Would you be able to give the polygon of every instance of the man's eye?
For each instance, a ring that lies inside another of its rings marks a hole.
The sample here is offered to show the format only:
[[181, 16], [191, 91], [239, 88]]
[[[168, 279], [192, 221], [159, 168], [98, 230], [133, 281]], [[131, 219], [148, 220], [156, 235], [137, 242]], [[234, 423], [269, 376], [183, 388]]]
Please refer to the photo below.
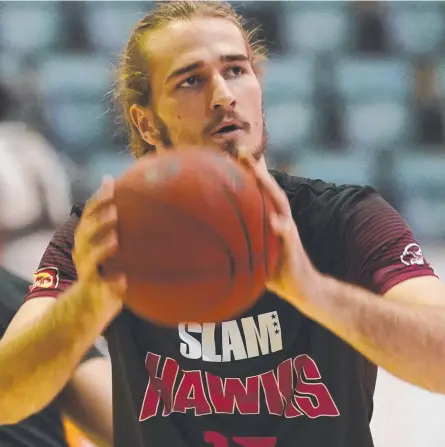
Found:
[[200, 80], [198, 76], [191, 76], [183, 81], [179, 86], [181, 88], [188, 88], [193, 87], [199, 84]]
[[237, 77], [244, 73], [244, 69], [242, 67], [238, 66], [232, 66], [234, 67], [230, 67], [227, 71], [227, 75], [230, 77]]

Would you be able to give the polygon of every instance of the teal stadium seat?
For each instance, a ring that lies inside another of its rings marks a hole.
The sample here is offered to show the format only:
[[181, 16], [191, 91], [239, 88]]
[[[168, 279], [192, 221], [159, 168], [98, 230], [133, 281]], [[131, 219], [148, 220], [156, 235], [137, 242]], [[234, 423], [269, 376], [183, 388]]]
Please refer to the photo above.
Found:
[[370, 100], [366, 101], [359, 101], [346, 104], [344, 117], [346, 134], [349, 141], [354, 145], [363, 145], [367, 147], [383, 147], [390, 148], [409, 140], [412, 131], [411, 120], [411, 112], [405, 103], [401, 102], [386, 100]]
[[373, 167], [371, 154], [365, 154], [360, 151], [352, 150], [342, 153], [327, 151], [321, 151], [314, 149], [305, 151], [298, 157], [298, 162], [295, 168], [297, 175], [314, 179], [319, 179], [339, 185], [344, 184], [373, 185]]
[[17, 54], [30, 54], [38, 52], [46, 52], [56, 48], [60, 37], [61, 27], [61, 23], [59, 15], [60, 5], [56, 2], [2, 2], [0, 9], [0, 38], [1, 46], [4, 51], [11, 51]]
[[437, 72], [438, 92], [441, 98], [445, 100], [445, 62], [440, 62], [438, 63]]
[[85, 2], [86, 10], [86, 27], [89, 38], [94, 48], [114, 55], [122, 52], [132, 29], [140, 18], [148, 11], [151, 2], [134, 2], [130, 1], [124, 2]]
[[17, 78], [20, 74], [21, 65], [21, 61], [20, 57], [12, 51], [0, 51], [0, 82], [7, 84], [13, 83]]
[[336, 64], [334, 71], [334, 81], [340, 93], [344, 96], [347, 101], [368, 98], [394, 100], [402, 100], [407, 99], [412, 92], [413, 84], [413, 79], [412, 68], [408, 62], [402, 59], [394, 58], [357, 58], [341, 58]]
[[337, 91], [344, 97], [345, 109], [345, 126], [347, 137], [352, 144], [363, 144], [369, 146], [384, 146], [388, 147], [402, 143], [410, 139], [411, 125], [411, 112], [408, 106], [408, 101], [412, 93], [413, 79], [411, 66], [405, 60], [394, 58], [381, 59], [377, 58], [343, 58], [337, 62], [334, 72], [334, 81]]
[[262, 82], [264, 93], [264, 97], [265, 103], [272, 103], [276, 100], [286, 99], [305, 100], [311, 99], [315, 89], [315, 70], [313, 58], [309, 57], [291, 56], [279, 58], [273, 58], [266, 64], [264, 75]]
[[406, 199], [404, 210], [404, 215], [417, 237], [429, 240], [439, 240], [444, 238], [445, 218], [445, 182], [444, 178], [445, 166], [445, 155], [442, 147], [442, 152], [434, 155], [427, 150], [417, 147], [410, 150], [406, 147], [404, 152], [399, 152], [396, 168], [396, 180], [400, 189], [404, 192]]
[[430, 53], [443, 48], [443, 44], [445, 24], [445, 17], [442, 2], [386, 2], [385, 6], [388, 10], [387, 16], [390, 33], [396, 50], [410, 54], [421, 54]]
[[279, 147], [297, 147], [308, 144], [312, 141], [315, 124], [315, 112], [311, 103], [283, 101], [270, 106], [265, 109], [267, 127], [270, 140], [273, 145]]
[[40, 70], [40, 79], [42, 92], [44, 96], [69, 96], [100, 97], [109, 92], [112, 75], [113, 65], [109, 60], [98, 55], [76, 55], [66, 54], [62, 56], [53, 56], [45, 59], [41, 65]]
[[432, 195], [441, 194], [444, 200], [443, 205], [445, 210], [445, 151], [434, 154], [427, 150], [424, 150], [420, 147], [416, 147], [414, 151], [407, 148], [402, 152], [400, 152], [397, 160], [397, 180], [402, 189], [408, 190], [414, 188], [427, 195]]
[[87, 184], [86, 186], [89, 192], [94, 191], [98, 189], [104, 176], [106, 175], [110, 175], [114, 178], [116, 178], [123, 174], [134, 162], [134, 158], [130, 154], [123, 152], [119, 153], [113, 152], [110, 150], [106, 150], [102, 151], [96, 152], [91, 156], [84, 172], [84, 177]]
[[342, 51], [348, 48], [350, 37], [350, 27], [346, 10], [346, 2], [284, 2], [286, 9], [284, 21], [286, 28], [286, 33], [290, 52], [329, 53]]
[[106, 144], [111, 140], [112, 136], [107, 128], [108, 123], [106, 113], [108, 107], [106, 95], [110, 88], [111, 65], [108, 60], [91, 56], [70, 56], [66, 55], [47, 59], [41, 66], [40, 73], [40, 86], [42, 94], [44, 110], [55, 137], [70, 151], [76, 151], [80, 149], [93, 150], [96, 144]]

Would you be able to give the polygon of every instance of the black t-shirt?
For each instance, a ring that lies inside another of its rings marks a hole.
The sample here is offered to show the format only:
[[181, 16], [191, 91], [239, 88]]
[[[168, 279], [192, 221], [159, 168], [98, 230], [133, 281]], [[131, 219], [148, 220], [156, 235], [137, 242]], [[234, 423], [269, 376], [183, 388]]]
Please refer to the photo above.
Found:
[[[257, 447], [369, 447], [373, 445], [369, 425], [372, 413], [372, 402], [377, 368], [347, 344], [273, 294], [265, 293], [252, 308], [236, 318], [219, 324], [181, 324], [175, 329], [159, 327], [124, 310], [110, 325], [107, 335], [113, 367], [115, 446], [230, 447], [240, 446]], [[303, 179], [272, 172], [288, 196], [304, 247], [315, 265], [322, 272], [381, 294], [406, 278], [435, 274], [423, 257], [407, 225], [394, 209], [369, 187], [337, 186], [317, 180]], [[73, 235], [82, 207], [78, 207], [71, 218], [55, 235], [41, 262], [40, 271], [54, 279], [42, 289], [39, 282], [27, 298], [59, 294], [77, 279], [72, 259]]]
[[[17, 424], [11, 425], [0, 425], [0, 447], [68, 447], [65, 438], [65, 434], [58, 399], [56, 399], [41, 411]], [[28, 292], [30, 284], [25, 280], [0, 267], [0, 338], [3, 336], [11, 321], [23, 303], [23, 299]], [[100, 352], [94, 348], [89, 351], [84, 360], [101, 356]], [[0, 367], [7, 367], [7, 365], [0, 365]]]

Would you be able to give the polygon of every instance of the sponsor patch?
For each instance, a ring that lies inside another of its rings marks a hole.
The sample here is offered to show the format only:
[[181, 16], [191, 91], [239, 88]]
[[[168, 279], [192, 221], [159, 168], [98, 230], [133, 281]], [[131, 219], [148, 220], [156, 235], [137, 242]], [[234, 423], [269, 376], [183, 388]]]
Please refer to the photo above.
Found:
[[418, 265], [424, 265], [425, 261], [423, 256], [422, 251], [419, 245], [415, 243], [411, 243], [405, 247], [404, 251], [401, 257], [401, 262], [407, 266]]
[[33, 291], [37, 289], [52, 289], [57, 288], [59, 280], [59, 272], [57, 268], [51, 268], [43, 268], [36, 271], [33, 275], [34, 280], [32, 286], [30, 287], [30, 291]]

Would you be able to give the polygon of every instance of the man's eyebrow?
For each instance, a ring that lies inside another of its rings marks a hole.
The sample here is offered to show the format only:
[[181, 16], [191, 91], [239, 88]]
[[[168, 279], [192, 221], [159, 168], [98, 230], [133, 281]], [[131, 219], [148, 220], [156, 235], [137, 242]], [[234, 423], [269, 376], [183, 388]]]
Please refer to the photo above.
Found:
[[225, 62], [248, 61], [249, 59], [246, 55], [242, 54], [228, 54], [230, 55], [225, 55], [220, 57], [220, 61], [223, 62]]
[[179, 68], [174, 70], [167, 78], [167, 81], [171, 80], [170, 79], [178, 77], [193, 71], [197, 69], [202, 67], [204, 65], [203, 61], [199, 61]]
[[[167, 80], [168, 81], [193, 71], [200, 68], [204, 65], [204, 61], [198, 61], [193, 63], [192, 63], [174, 70], [173, 72], [168, 75]], [[220, 62], [226, 62], [247, 61], [250, 59], [246, 55], [240, 54], [227, 54], [229, 55], [224, 55], [220, 57]]]

